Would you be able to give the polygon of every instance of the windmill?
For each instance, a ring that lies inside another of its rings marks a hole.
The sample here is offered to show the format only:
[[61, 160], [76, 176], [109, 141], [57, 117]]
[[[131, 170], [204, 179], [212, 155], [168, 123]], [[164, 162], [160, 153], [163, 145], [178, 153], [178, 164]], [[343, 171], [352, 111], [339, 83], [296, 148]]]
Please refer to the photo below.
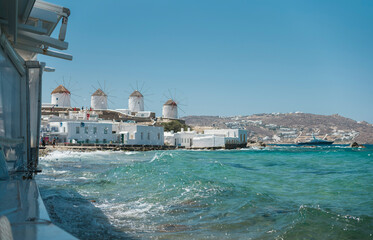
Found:
[[95, 110], [99, 110], [97, 109], [103, 110], [107, 110], [107, 94], [105, 94], [99, 87], [91, 96], [91, 108]]
[[94, 88], [94, 92], [91, 96], [91, 108], [95, 110], [107, 110], [108, 108], [108, 101], [113, 105], [115, 104], [107, 98], [110, 97], [114, 97], [110, 95], [107, 94], [109, 94], [105, 87], [105, 81], [104, 84], [104, 88], [98, 81], [99, 88], [97, 88], [92, 85], [93, 90]]
[[58, 87], [54, 89], [51, 93], [51, 102], [54, 106], [59, 107], [71, 107], [70, 99], [71, 95], [70, 91], [66, 89], [63, 85], [59, 85]]
[[145, 82], [143, 82], [141, 87], [140, 89], [137, 81], [136, 84], [136, 88], [135, 88], [131, 85], [130, 85], [133, 91], [130, 95], [128, 99], [128, 105], [129, 111], [133, 113], [140, 112], [144, 111], [144, 106], [146, 105], [144, 99], [144, 95], [147, 96], [149, 96], [149, 94], [146, 94], [147, 90], [144, 90], [144, 88]]
[[[56, 81], [56, 85], [58, 85], [51, 93], [51, 104], [55, 106], [55, 107], [70, 108], [71, 106], [71, 101], [72, 101], [76, 104], [78, 103], [72, 99], [71, 96], [79, 97], [81, 97], [75, 94], [74, 94], [69, 90], [67, 89], [70, 89], [71, 76], [67, 86], [65, 83], [64, 76], [63, 79], [63, 83], [61, 84]], [[67, 88], [65, 87], [66, 85], [67, 87]], [[75, 92], [75, 91], [76, 90], [72, 91]]]
[[178, 119], [178, 109], [185, 113], [180, 107], [180, 105], [184, 105], [177, 101], [175, 97], [176, 93], [175, 91], [173, 95], [169, 89], [168, 92], [169, 96], [165, 95], [164, 95], [168, 100], [163, 104], [162, 113], [162, 118], [171, 119]]

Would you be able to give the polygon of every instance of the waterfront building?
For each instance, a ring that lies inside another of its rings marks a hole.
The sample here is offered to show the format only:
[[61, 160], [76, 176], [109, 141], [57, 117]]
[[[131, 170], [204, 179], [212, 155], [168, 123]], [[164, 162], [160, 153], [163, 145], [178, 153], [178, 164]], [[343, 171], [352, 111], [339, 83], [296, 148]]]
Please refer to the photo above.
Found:
[[114, 141], [114, 137], [112, 131], [112, 123], [102, 122], [92, 122], [86, 121], [82, 122], [74, 121], [65, 121], [63, 122], [51, 122], [48, 124], [47, 131], [42, 133], [43, 137], [47, 137], [51, 139], [55, 138], [57, 142], [62, 143], [91, 143], [102, 144], [109, 143]]
[[107, 96], [101, 89], [97, 89], [91, 96], [91, 108], [95, 110], [99, 109], [101, 110], [105, 110], [108, 108], [107, 101]]
[[51, 92], [51, 104], [56, 107], [63, 108], [67, 108], [71, 107], [70, 99], [71, 95], [70, 91], [66, 89], [63, 85], [59, 85], [58, 87]]
[[162, 113], [162, 117], [164, 118], [173, 119], [177, 119], [178, 117], [178, 108], [177, 104], [174, 100], [170, 99], [163, 105]]
[[193, 144], [193, 138], [197, 136], [197, 134], [195, 131], [191, 131], [189, 127], [187, 130], [188, 131], [184, 131], [183, 127], [180, 132], [174, 133], [173, 131], [164, 133], [164, 141], [166, 145], [173, 146], [188, 148], [191, 148]]
[[206, 129], [208, 130], [204, 130], [204, 134], [209, 135], [213, 135], [222, 136], [226, 137], [228, 142], [226, 143], [230, 144], [245, 145], [246, 147], [247, 141], [247, 132], [246, 130], [238, 129]]
[[144, 111], [144, 97], [139, 91], [135, 90], [129, 97], [128, 104], [129, 110], [132, 112], [130, 113], [135, 113], [139, 112]]
[[135, 145], [156, 146], [160, 146], [164, 145], [164, 128], [162, 127], [152, 126], [140, 125], [124, 123], [114, 123], [114, 127], [113, 131], [117, 133], [118, 138], [118, 142], [119, 142], [125, 145]]
[[226, 140], [224, 136], [220, 135], [207, 135], [201, 134], [195, 137], [194, 137], [192, 141], [193, 141], [192, 148], [224, 148], [225, 146]]

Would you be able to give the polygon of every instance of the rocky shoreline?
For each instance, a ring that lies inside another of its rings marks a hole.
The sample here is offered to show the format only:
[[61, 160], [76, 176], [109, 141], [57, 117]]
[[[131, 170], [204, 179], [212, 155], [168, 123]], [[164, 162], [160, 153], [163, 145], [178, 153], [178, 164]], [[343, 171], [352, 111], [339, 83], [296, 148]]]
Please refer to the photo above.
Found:
[[[131, 146], [109, 145], [57, 145], [53, 147], [52, 145], [48, 145], [44, 147], [40, 147], [39, 152], [39, 157], [43, 157], [54, 151], [62, 151], [83, 152], [106, 151], [144, 151], [165, 150], [172, 150], [181, 149], [174, 146], [166, 146], [168, 145], [160, 146]], [[246, 148], [257, 148], [262, 149], [269, 146], [262, 142], [249, 141]], [[352, 148], [365, 148], [364, 145], [354, 142], [348, 145], [348, 146]], [[218, 148], [213, 148], [193, 149], [189, 150], [212, 150], [225, 149], [220, 147]], [[234, 148], [226, 148], [229, 149], [236, 149]], [[273, 145], [270, 146], [273, 147]], [[239, 149], [241, 148], [236, 148]]]

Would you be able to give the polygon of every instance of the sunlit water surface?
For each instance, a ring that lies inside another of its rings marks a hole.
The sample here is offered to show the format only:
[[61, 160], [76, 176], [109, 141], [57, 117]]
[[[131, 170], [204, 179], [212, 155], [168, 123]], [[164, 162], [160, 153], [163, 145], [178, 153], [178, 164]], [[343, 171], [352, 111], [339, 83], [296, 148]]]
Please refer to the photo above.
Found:
[[81, 153], [73, 152], [54, 152], [40, 160], [42, 172], [37, 178], [42, 196], [53, 221], [58, 225], [81, 239], [291, 239], [373, 239], [373, 148], [353, 149], [340, 147], [312, 148], [283, 147], [260, 150], [194, 151], [106, 152]]

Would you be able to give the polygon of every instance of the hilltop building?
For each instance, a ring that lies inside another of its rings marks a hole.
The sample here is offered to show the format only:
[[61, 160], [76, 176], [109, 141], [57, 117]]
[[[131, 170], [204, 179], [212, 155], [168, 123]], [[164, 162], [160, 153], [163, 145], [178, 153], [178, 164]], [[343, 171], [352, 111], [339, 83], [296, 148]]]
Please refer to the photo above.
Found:
[[91, 96], [91, 108], [95, 110], [99, 109], [100, 110], [105, 110], [108, 108], [107, 103], [107, 96], [101, 89], [97, 89]]
[[66, 89], [63, 85], [59, 85], [58, 87], [51, 92], [51, 104], [56, 107], [64, 108], [68, 108], [71, 107], [70, 99], [71, 95], [70, 91]]
[[135, 90], [129, 97], [128, 104], [129, 110], [133, 113], [141, 112], [144, 111], [144, 97], [139, 91]]
[[170, 99], [163, 105], [162, 116], [163, 118], [172, 119], [177, 119], [178, 117], [178, 108], [177, 104], [174, 100]]

